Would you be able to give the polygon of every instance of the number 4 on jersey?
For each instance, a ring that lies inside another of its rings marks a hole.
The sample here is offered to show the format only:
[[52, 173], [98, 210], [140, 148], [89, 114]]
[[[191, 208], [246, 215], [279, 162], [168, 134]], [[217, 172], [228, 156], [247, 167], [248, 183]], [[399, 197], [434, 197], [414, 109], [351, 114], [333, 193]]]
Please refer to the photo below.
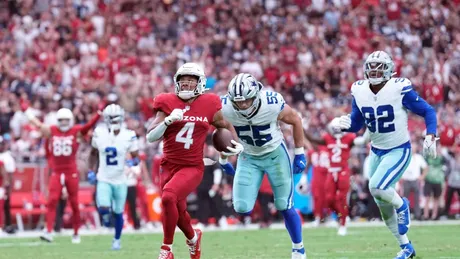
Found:
[[192, 138], [195, 125], [195, 123], [193, 122], [187, 122], [181, 130], [177, 133], [176, 138], [176, 142], [183, 143], [184, 143], [184, 148], [186, 149], [190, 149], [190, 147], [193, 143], [193, 138]]

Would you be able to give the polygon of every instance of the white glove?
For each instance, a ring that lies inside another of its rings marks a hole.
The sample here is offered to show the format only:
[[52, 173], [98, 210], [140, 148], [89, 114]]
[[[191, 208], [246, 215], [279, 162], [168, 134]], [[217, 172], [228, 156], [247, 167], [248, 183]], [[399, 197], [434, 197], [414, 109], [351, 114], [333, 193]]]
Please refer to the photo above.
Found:
[[436, 144], [436, 140], [438, 140], [438, 138], [437, 138], [432, 135], [427, 135], [425, 138], [423, 145], [423, 156], [426, 158], [435, 158], [437, 157]]
[[181, 109], [174, 109], [169, 116], [166, 117], [164, 121], [168, 126], [177, 121], [179, 121], [183, 120], [183, 115], [184, 111]]
[[227, 145], [227, 150], [228, 148], [229, 152], [220, 152], [225, 156], [232, 156], [237, 155], [243, 151], [244, 151], [244, 149], [243, 145], [234, 140], [231, 140], [231, 143], [235, 146], [233, 147], [228, 147]]
[[333, 129], [334, 130], [340, 132], [343, 130], [346, 130], [350, 128], [351, 126], [351, 120], [350, 115], [343, 115], [343, 116], [336, 118], [335, 118], [331, 121], [331, 125]]

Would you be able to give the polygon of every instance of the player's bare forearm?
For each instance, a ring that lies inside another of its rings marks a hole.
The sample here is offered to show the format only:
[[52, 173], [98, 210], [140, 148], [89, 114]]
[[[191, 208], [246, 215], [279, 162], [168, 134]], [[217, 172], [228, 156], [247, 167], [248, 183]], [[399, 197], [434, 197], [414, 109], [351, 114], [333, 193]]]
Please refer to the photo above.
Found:
[[212, 125], [217, 128], [224, 128], [230, 131], [231, 131], [233, 138], [236, 142], [239, 139], [235, 130], [233, 126], [229, 121], [225, 119], [221, 111], [218, 111], [214, 116], [213, 120]]
[[293, 134], [295, 146], [297, 148], [303, 148], [305, 144], [304, 137], [303, 127], [301, 118], [294, 109], [292, 109], [289, 105], [285, 105], [283, 109], [278, 116], [278, 120], [279, 120], [285, 123], [293, 126]]

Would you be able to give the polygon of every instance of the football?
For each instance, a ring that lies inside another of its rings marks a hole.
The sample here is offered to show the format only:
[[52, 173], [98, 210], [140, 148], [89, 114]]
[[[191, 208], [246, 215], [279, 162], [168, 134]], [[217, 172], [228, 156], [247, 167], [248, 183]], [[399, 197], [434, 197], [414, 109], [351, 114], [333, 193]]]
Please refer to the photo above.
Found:
[[224, 128], [218, 128], [220, 129], [216, 129], [213, 133], [212, 138], [213, 145], [216, 150], [220, 152], [227, 151], [227, 146], [233, 147], [232, 146], [234, 145], [230, 142], [233, 138], [232, 133], [228, 130]]

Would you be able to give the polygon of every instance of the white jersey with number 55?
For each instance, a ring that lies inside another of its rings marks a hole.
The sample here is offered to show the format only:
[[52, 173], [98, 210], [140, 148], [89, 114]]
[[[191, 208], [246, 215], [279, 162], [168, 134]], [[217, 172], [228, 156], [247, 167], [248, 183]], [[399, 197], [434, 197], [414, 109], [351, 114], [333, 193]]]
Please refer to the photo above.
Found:
[[260, 95], [260, 104], [253, 116], [246, 117], [235, 111], [231, 102], [228, 96], [221, 97], [222, 103], [222, 111], [225, 118], [232, 123], [242, 144], [243, 144], [245, 153], [255, 156], [261, 156], [275, 150], [283, 142], [283, 135], [278, 122], [278, 116], [283, 109], [285, 104], [283, 96], [277, 92], [261, 90]]
[[93, 134], [91, 145], [99, 151], [99, 166], [97, 176], [97, 180], [114, 184], [121, 184], [126, 182], [126, 177], [124, 171], [127, 152], [134, 152], [138, 151], [138, 141], [135, 132], [126, 128], [122, 127], [118, 135], [114, 135], [106, 126], [97, 126]]

